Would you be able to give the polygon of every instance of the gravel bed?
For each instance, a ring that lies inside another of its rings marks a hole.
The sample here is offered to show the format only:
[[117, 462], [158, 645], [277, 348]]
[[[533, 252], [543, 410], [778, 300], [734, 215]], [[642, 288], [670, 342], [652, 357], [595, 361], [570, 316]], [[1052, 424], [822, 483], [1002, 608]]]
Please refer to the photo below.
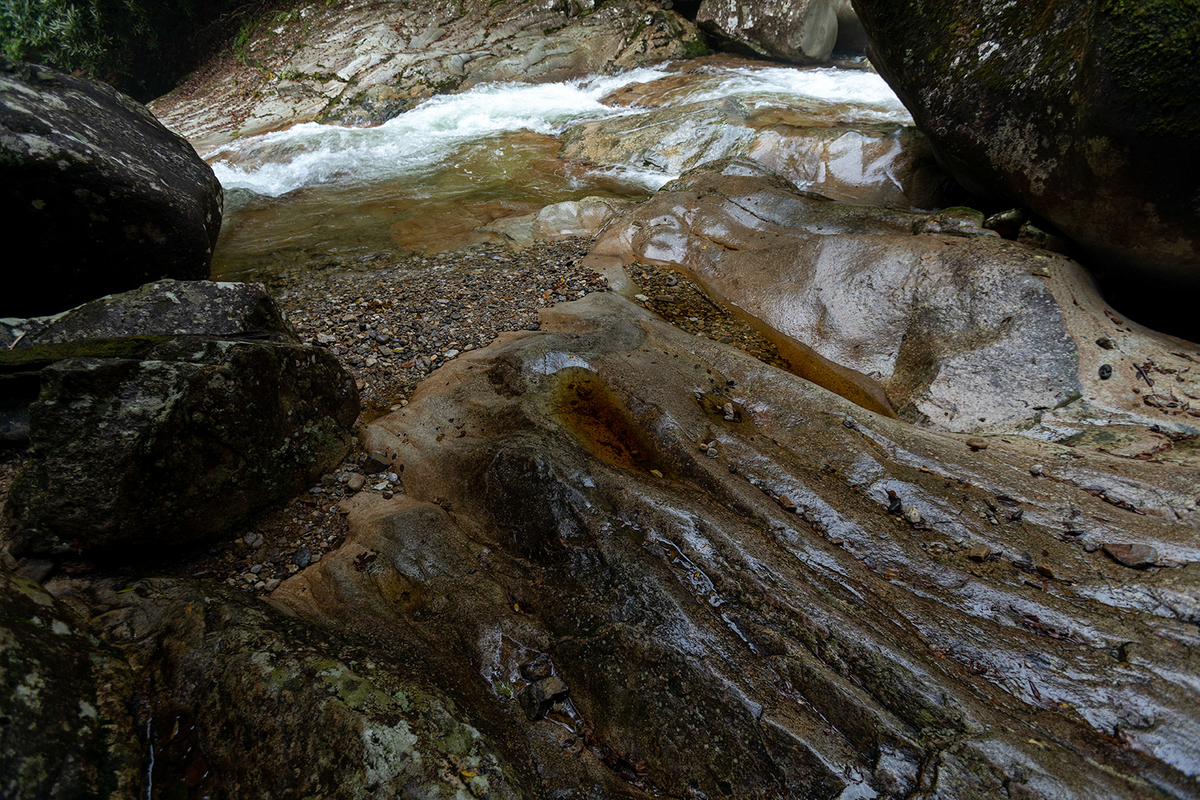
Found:
[[[364, 406], [363, 423], [406, 405], [416, 385], [444, 362], [489, 343], [504, 331], [537, 330], [539, 309], [607, 289], [606, 279], [580, 266], [591, 240], [576, 239], [539, 244], [517, 253], [498, 245], [484, 244], [434, 256], [397, 256], [386, 253], [340, 261], [326, 258], [319, 268], [293, 269], [263, 279], [304, 342], [331, 350], [356, 380]], [[221, 581], [257, 595], [266, 595], [287, 577], [312, 564], [343, 542], [348, 529], [339, 502], [359, 492], [375, 492], [387, 497], [404, 492], [401, 477], [356, 449], [340, 466], [297, 497], [254, 518], [223, 543], [144, 562], [123, 558], [120, 563], [66, 562], [58, 575], [83, 579], [97, 569], [132, 580], [145, 575], [174, 575]], [[710, 301], [694, 283], [671, 270], [635, 264], [629, 272], [638, 289], [638, 302], [684, 330], [734, 345], [769, 363], [787, 368], [773, 345], [744, 321]], [[19, 449], [0, 451], [0, 503], [25, 456]]]

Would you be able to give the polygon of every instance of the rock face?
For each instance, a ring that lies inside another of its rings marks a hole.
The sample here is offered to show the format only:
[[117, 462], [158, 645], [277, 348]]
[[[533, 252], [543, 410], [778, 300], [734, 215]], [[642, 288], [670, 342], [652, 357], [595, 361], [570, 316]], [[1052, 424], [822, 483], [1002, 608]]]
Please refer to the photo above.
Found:
[[[715, 296], [757, 321], [773, 337], [794, 341], [880, 385], [890, 405], [910, 421], [938, 429], [962, 432], [1025, 432], [1061, 439], [1097, 424], [1160, 426], [1188, 437], [1200, 431], [1200, 409], [1191, 407], [1200, 397], [1200, 347], [1129, 323], [1102, 302], [1081, 266], [1063, 256], [1007, 240], [982, 226], [983, 215], [966, 208], [923, 214], [823, 201], [737, 161], [686, 174], [612, 228], [593, 249], [592, 264], [603, 270], [605, 258], [653, 263], [683, 269]], [[840, 391], [816, 374], [810, 377]]]
[[841, 4], [840, 0], [755, 0], [749, 2], [734, 0], [704, 0], [700, 4], [696, 20], [700, 27], [730, 47], [751, 52], [769, 58], [800, 63], [826, 62], [838, 40], [838, 14]]
[[855, 6], [872, 41], [873, 61], [937, 146], [947, 167], [968, 187], [982, 194], [1000, 194], [1028, 207], [1083, 246], [1118, 298], [1153, 325], [1171, 314], [1176, 329], [1196, 331], [1191, 299], [1200, 286], [1200, 191], [1193, 176], [1200, 173], [1200, 90], [1193, 78], [1200, 68], [1200, 31], [1195, 24], [1200, 5], [1194, 0], [1123, 4], [1106, 0], [1057, 0], [1033, 15], [1021, 4], [980, 3], [975, 0], [856, 0]]
[[359, 412], [355, 386], [332, 355], [324, 350], [302, 346], [260, 287], [214, 284], [191, 286], [166, 282], [85, 305], [33, 334], [36, 344], [3, 354], [8, 380], [35, 375], [40, 394], [29, 408], [30, 459], [14, 483], [5, 511], [15, 525], [14, 551], [48, 555], [134, 544], [153, 549], [212, 539], [257, 510], [299, 490], [345, 456], [348, 430]]
[[[473, 698], [472, 712], [505, 731], [510, 763], [531, 763], [526, 792], [541, 797], [586, 787], [589, 798], [653, 791], [668, 796], [767, 798], [801, 791], [813, 798], [880, 795], [991, 798], [998, 792], [1060, 798], [1187, 796], [1197, 776], [1194, 664], [1198, 595], [1194, 472], [1013, 437], [977, 450], [961, 437], [925, 431], [875, 415], [723, 345], [681, 333], [615, 295], [595, 295], [544, 313], [541, 332], [515, 334], [444, 366], [404, 410], [368, 426], [366, 445], [404, 464], [405, 496], [354, 500], [348, 543], [278, 589], [271, 598], [309, 619], [347, 628], [387, 653], [402, 642]], [[1148, 547], [1155, 560], [1134, 570], [1099, 552], [1108, 542]]]
[[459, 90], [487, 81], [553, 81], [688, 56], [705, 49], [698, 28], [677, 14], [645, 0], [618, 0], [601, 4], [592, 0], [468, 3], [456, 8], [430, 0], [404, 4], [353, 4], [313, 5], [255, 31], [236, 60], [231, 58], [151, 105], [163, 121], [205, 150], [239, 135], [258, 133], [317, 118], [360, 124], [385, 121], [433, 94]]
[[32, 257], [19, 269], [14, 262], [6, 269], [5, 290], [0, 300], [0, 317], [25, 317], [58, 312], [105, 294], [127, 290], [158, 278], [206, 279], [221, 220], [222, 190], [213, 173], [186, 141], [167, 130], [141, 105], [104, 84], [70, 76], [46, 68], [4, 60], [0, 64], [0, 213], [19, 240], [11, 242]]
[[419, 648], [398, 641], [386, 650], [369, 649], [360, 641], [287, 618], [262, 603], [223, 587], [159, 578], [123, 588], [102, 583], [85, 597], [97, 613], [93, 626], [101, 636], [124, 653], [138, 682], [138, 729], [149, 733], [142, 745], [151, 751], [155, 796], [178, 796], [253, 797], [404, 798], [529, 797], [519, 787], [532, 782], [527, 763], [507, 761], [501, 743], [516, 732], [501, 728], [488, 737], [471, 723], [472, 688], [461, 689], [422, 660]]
[[0, 567], [0, 720], [0, 795], [16, 800], [53, 797], [100, 798], [134, 798], [140, 783], [141, 760], [129, 706], [132, 693], [130, 670], [118, 654], [90, 639], [86, 622], [31, 581]]

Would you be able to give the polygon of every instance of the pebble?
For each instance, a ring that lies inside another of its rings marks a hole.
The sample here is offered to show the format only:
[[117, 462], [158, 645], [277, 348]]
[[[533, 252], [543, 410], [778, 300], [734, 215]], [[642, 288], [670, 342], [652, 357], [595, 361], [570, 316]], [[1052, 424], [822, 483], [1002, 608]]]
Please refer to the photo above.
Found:
[[966, 557], [971, 560], [979, 562], [985, 562], [992, 554], [992, 549], [989, 545], [981, 543], [968, 548], [965, 553]]
[[1141, 569], [1156, 565], [1158, 554], [1154, 547], [1142, 544], [1122, 543], [1106, 543], [1102, 545], [1104, 552], [1117, 562], [1125, 566], [1136, 569]]
[[910, 506], [904, 510], [904, 516], [911, 524], [915, 526], [920, 524], [922, 520], [922, 517], [919, 509], [914, 506]]
[[989, 445], [987, 441], [981, 438], [968, 438], [965, 443], [972, 451], [979, 451], [987, 449]]
[[365, 484], [366, 479], [364, 475], [357, 473], [350, 476], [345, 485], [352, 491], [357, 492], [361, 490]]
[[1031, 467], [1029, 471], [1032, 476], [1037, 477], [1041, 477], [1044, 473], [1044, 468], [1042, 464], [1036, 464]]
[[276, 578], [272, 578], [264, 582], [264, 587], [265, 591], [270, 592], [275, 590], [281, 583], [280, 579]]
[[298, 567], [303, 568], [309, 566], [312, 561], [312, 557], [311, 550], [307, 547], [300, 547], [292, 557], [291, 563]]

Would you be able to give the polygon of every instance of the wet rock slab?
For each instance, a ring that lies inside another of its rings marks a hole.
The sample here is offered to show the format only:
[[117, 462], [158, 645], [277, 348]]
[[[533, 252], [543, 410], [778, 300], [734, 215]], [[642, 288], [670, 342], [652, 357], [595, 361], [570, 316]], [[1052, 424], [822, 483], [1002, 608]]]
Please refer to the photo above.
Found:
[[[511, 334], [434, 372], [407, 408], [367, 427], [368, 445], [403, 463], [406, 494], [389, 501], [359, 495], [351, 503], [348, 544], [282, 585], [271, 597], [300, 616], [356, 633], [386, 649], [404, 643], [473, 698], [472, 715], [514, 761], [530, 762], [533, 794], [595, 786], [591, 797], [648, 790], [672, 796], [774, 797], [799, 791], [829, 799], [847, 792], [986, 798], [1004, 791], [1042, 797], [1187, 797], [1199, 775], [1194, 658], [1200, 609], [1195, 471], [1160, 464], [1132, 462], [1019, 437], [993, 437], [987, 448], [878, 416], [724, 345], [686, 335], [615, 295], [605, 293], [544, 312], [542, 331]], [[1135, 570], [1105, 554], [1106, 543], [1154, 548], [1156, 561]], [[570, 688], [549, 694], [545, 719], [530, 721], [526, 708], [550, 674]]]
[[907, 419], [939, 429], [963, 432], [1026, 432], [1061, 439], [1102, 423], [1166, 430], [1185, 440], [1196, 434], [1200, 419], [1200, 346], [1143, 328], [1116, 313], [1102, 301], [1083, 268], [1064, 256], [1004, 239], [983, 225], [983, 214], [963, 207], [925, 214], [831, 202], [799, 191], [757, 165], [728, 160], [688, 173], [603, 234], [587, 262], [603, 271], [607, 261], [646, 262], [684, 270], [721, 301], [749, 316], [778, 339], [796, 341], [827, 361], [855, 372], [859, 387], [879, 386], [889, 405]]

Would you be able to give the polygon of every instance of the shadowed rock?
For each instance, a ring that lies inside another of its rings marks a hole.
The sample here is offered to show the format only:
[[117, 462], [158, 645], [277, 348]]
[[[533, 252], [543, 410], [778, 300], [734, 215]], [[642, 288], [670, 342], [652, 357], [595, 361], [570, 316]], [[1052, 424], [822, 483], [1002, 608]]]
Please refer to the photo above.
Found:
[[[543, 313], [542, 331], [510, 335], [437, 371], [408, 407], [367, 427], [366, 445], [403, 463], [406, 497], [352, 500], [348, 544], [279, 588], [272, 598], [304, 617], [351, 629], [386, 649], [405, 641], [482, 704], [471, 712], [518, 732], [503, 745], [533, 761], [537, 794], [595, 785], [590, 796], [609, 796], [620, 785], [674, 796], [835, 798], [847, 792], [990, 799], [1000, 792], [1058, 798], [1189, 797], [1198, 774], [1194, 649], [1198, 599], [1194, 470], [1120, 459], [1019, 437], [995, 438], [987, 448], [880, 417], [725, 346], [684, 334], [614, 295], [596, 295]], [[570, 692], [548, 698], [547, 719], [530, 722], [518, 698], [546, 673], [526, 665], [548, 659]], [[1100, 552], [1107, 541], [1154, 548], [1155, 564], [1135, 571]], [[720, 456], [700, 452], [697, 443], [713, 443]]]
[[1089, 267], [1103, 275], [1115, 303], [1147, 325], [1165, 326], [1195, 339], [1197, 328], [1192, 298], [1200, 287], [1200, 195], [1194, 176], [1200, 173], [1200, 90], [1194, 76], [1200, 71], [1200, 4], [1193, 0], [1129, 3], [1106, 0], [1054, 0], [1033, 11], [1023, 3], [986, 3], [968, 0], [854, 0], [871, 41], [871, 59], [937, 147], [945, 165], [973, 192], [1003, 196], [1045, 218], [1089, 252]]
[[0, 214], [15, 237], [9, 247], [32, 258], [10, 258], [4, 274], [5, 291], [0, 296], [0, 317], [24, 317], [54, 313], [106, 294], [124, 291], [159, 278], [206, 279], [221, 220], [223, 192], [212, 171], [185, 140], [166, 129], [142, 106], [107, 85], [37, 66], [0, 59]]
[[0, 568], [0, 795], [13, 800], [33, 800], [37, 798], [131, 798], [139, 796], [141, 758], [130, 707], [133, 689], [130, 669], [116, 652], [94, 642], [85, 622], [71, 609], [53, 598], [34, 582]]
[[733, 0], [702, 0], [695, 20], [700, 27], [730, 48], [770, 58], [799, 63], [817, 63], [827, 61], [837, 43], [839, 22], [838, 15], [841, 4], [838, 0], [798, 0], [791, 2], [776, 0], [753, 0], [749, 2]]

